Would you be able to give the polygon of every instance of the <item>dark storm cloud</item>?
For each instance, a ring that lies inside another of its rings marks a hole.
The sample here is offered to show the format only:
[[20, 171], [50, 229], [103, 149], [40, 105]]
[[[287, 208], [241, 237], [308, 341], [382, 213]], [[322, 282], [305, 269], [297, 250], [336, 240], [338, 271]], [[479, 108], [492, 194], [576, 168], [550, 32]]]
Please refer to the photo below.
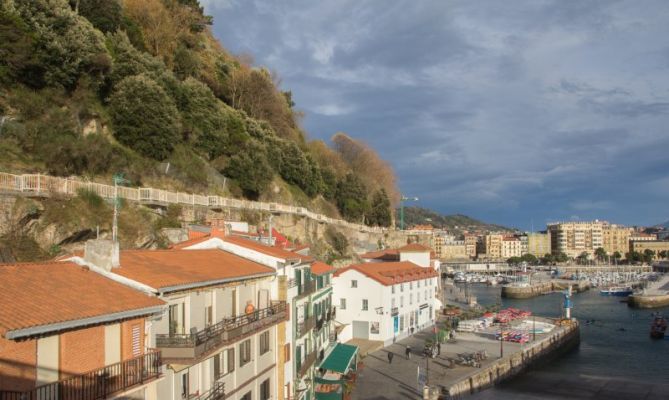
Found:
[[669, 3], [658, 1], [562, 1], [364, 1], [345, 0], [324, 2], [294, 1], [209, 0], [202, 2], [215, 19], [214, 32], [231, 52], [254, 54], [257, 63], [275, 70], [282, 78], [284, 87], [291, 90], [298, 107], [306, 112], [305, 126], [312, 138], [327, 138], [342, 130], [372, 145], [395, 167], [403, 192], [421, 197], [421, 204], [446, 212], [462, 212], [499, 223], [528, 227], [529, 222], [572, 217], [609, 219], [622, 223], [655, 223], [669, 218], [663, 206], [669, 193], [669, 133], [669, 54], [665, 40], [669, 30]]

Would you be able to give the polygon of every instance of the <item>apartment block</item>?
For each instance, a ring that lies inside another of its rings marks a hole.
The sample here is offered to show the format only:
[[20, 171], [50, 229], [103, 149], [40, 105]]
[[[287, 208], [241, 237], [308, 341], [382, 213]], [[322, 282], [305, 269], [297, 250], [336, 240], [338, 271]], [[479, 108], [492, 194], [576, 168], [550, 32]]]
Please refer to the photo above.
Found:
[[655, 240], [653, 241], [644, 240], [640, 241], [631, 241], [630, 244], [629, 251], [635, 251], [643, 254], [646, 250], [650, 250], [654, 252], [656, 256], [662, 251], [669, 251], [669, 241], [663, 241]]
[[605, 224], [602, 231], [603, 235], [602, 246], [606, 251], [608, 255], [612, 255], [617, 252], [624, 256], [629, 249], [629, 244], [630, 238], [633, 232], [632, 228], [622, 226], [613, 224]]
[[92, 271], [87, 267], [68, 262], [38, 263], [0, 265], [0, 280], [3, 286], [0, 295], [0, 399], [23, 399], [90, 398], [92, 392], [96, 399], [119, 398], [146, 399], [161, 399], [156, 385], [164, 374], [160, 351], [149, 350], [152, 346], [147, 332], [153, 319], [162, 315], [166, 305], [163, 300], [126, 286]]
[[516, 237], [511, 236], [507, 236], [502, 239], [501, 244], [501, 258], [506, 259], [513, 257], [520, 257], [522, 254], [522, 243], [520, 239]]
[[502, 258], [502, 242], [504, 238], [504, 235], [498, 234], [488, 234], [483, 238], [484, 247], [485, 251], [484, 251], [486, 259], [498, 259]]
[[551, 254], [551, 240], [549, 232], [540, 232], [538, 233], [527, 233], [527, 242], [528, 246], [527, 251], [528, 253], [533, 255], [538, 258], [544, 257], [547, 254]]
[[443, 260], [465, 260], [470, 258], [468, 254], [467, 247], [464, 241], [453, 241], [444, 244], [441, 249], [441, 255], [439, 258]]
[[472, 259], [474, 259], [477, 255], [477, 249], [478, 235], [466, 234], [464, 235], [464, 239], [466, 250], [466, 255]]
[[554, 254], [564, 253], [568, 256], [574, 258], [579, 256], [584, 252], [588, 254], [592, 257], [596, 249], [603, 246], [603, 228], [606, 223], [601, 221], [595, 220], [596, 221], [563, 222], [553, 223], [548, 225], [551, 241], [551, 252]]

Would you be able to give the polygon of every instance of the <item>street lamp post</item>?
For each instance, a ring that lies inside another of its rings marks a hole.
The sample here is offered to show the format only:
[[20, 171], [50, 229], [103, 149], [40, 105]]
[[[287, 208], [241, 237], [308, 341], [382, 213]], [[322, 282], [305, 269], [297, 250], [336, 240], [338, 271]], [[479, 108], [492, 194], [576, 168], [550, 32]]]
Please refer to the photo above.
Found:
[[419, 201], [418, 197], [407, 197], [403, 195], [401, 195], [400, 202], [400, 230], [404, 230], [404, 202], [409, 201]]

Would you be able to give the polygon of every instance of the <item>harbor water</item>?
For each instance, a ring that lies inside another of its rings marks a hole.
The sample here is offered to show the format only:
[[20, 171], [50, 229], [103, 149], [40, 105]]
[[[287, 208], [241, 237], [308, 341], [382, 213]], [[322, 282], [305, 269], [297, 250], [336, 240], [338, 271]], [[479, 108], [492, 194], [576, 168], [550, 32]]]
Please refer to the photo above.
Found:
[[[619, 297], [603, 296], [599, 294], [599, 290], [594, 289], [583, 293], [574, 294], [572, 298], [573, 303], [572, 316], [581, 321], [581, 344], [578, 348], [548, 363], [536, 367], [522, 376], [474, 397], [477, 398], [511, 399], [523, 394], [526, 387], [541, 387], [541, 380], [560, 380], [566, 384], [581, 384], [588, 379], [604, 379], [608, 381], [628, 382], [635, 385], [669, 384], [669, 339], [655, 341], [648, 336], [653, 313], [658, 312], [669, 316], [669, 307], [655, 310], [641, 310], [629, 308]], [[467, 290], [477, 297], [478, 304], [485, 305], [500, 304], [504, 307], [511, 307], [529, 310], [538, 315], [557, 317], [561, 316], [563, 295], [558, 292], [529, 299], [518, 300], [501, 298], [499, 287], [473, 284], [468, 286]], [[527, 396], [521, 398], [570, 398], [541, 393], [536, 396]]]

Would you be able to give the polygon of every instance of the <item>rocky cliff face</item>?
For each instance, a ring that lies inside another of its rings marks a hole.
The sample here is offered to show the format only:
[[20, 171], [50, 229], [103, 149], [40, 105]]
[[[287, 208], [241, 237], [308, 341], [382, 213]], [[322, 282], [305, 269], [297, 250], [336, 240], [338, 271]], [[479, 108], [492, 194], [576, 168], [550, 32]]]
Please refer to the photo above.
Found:
[[[84, 242], [95, 237], [110, 238], [113, 215], [113, 205], [91, 194], [72, 198], [29, 198], [6, 194], [0, 196], [0, 261], [28, 261], [53, 257], [64, 253], [82, 249]], [[396, 231], [384, 233], [371, 233], [340, 226], [331, 226], [298, 215], [273, 215], [272, 226], [293, 241], [310, 244], [316, 256], [325, 256], [334, 246], [330, 237], [334, 233], [341, 233], [346, 239], [348, 246], [338, 258], [354, 261], [356, 253], [374, 250], [380, 247], [399, 247], [410, 241], [429, 245], [429, 235], [408, 236]], [[159, 222], [165, 218], [165, 210], [136, 204], [125, 203], [120, 206], [119, 221], [119, 236], [122, 248], [156, 248], [187, 239], [187, 229], [166, 228]], [[245, 221], [254, 226], [265, 228], [269, 227], [269, 214], [232, 209], [216, 211], [200, 207], [183, 207], [178, 220], [184, 227], [190, 223], [205, 224], [213, 219], [222, 219], [228, 221]]]

